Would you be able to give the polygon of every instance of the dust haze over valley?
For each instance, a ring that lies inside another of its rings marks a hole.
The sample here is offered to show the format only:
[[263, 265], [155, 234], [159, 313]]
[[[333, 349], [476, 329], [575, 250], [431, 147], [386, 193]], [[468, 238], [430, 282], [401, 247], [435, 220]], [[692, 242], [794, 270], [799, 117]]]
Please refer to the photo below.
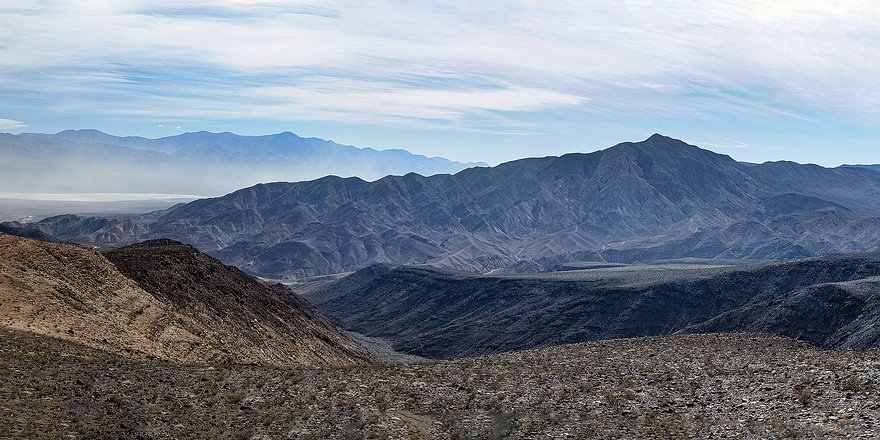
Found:
[[416, 172], [426, 175], [456, 172], [467, 167], [485, 164], [467, 164], [412, 154], [403, 150], [380, 150], [351, 147], [315, 138], [302, 138], [289, 132], [265, 136], [240, 136], [230, 133], [190, 133], [157, 139], [112, 136], [95, 130], [69, 130], [53, 134], [0, 134], [0, 210], [0, 220], [37, 220], [58, 214], [139, 214], [210, 196], [219, 196], [243, 187], [265, 182], [309, 180], [327, 175], [354, 176], [374, 180], [389, 174]]

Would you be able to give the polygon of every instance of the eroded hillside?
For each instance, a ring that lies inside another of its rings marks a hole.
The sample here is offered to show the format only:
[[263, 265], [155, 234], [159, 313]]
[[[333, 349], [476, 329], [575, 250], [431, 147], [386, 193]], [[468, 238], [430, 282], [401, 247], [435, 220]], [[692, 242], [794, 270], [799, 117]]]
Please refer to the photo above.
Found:
[[[77, 245], [41, 242], [0, 234], [0, 326], [54, 337], [127, 356], [191, 363], [258, 363], [276, 365], [322, 366], [363, 362], [371, 357], [341, 336], [311, 309], [294, 309], [275, 299], [270, 288], [253, 280], [247, 296], [237, 296], [248, 278], [234, 277], [237, 272], [196, 253], [195, 261], [206, 265], [178, 266], [174, 269], [181, 278], [162, 281], [169, 293], [164, 297], [148, 291], [118, 271], [115, 266], [97, 251]], [[183, 297], [176, 303], [168, 298], [180, 289], [199, 289], [203, 295]], [[141, 256], [165, 264], [170, 263], [146, 252], [148, 248], [140, 246]], [[233, 301], [240, 301], [238, 309], [226, 307]], [[211, 279], [198, 277], [211, 272]]]

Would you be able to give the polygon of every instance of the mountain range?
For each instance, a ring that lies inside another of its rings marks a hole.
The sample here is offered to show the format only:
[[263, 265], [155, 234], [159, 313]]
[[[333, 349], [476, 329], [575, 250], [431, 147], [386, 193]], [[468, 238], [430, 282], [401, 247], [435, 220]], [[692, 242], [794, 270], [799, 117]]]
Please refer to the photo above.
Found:
[[333, 322], [345, 329], [388, 340], [396, 350], [430, 358], [454, 358], [597, 340], [687, 333], [766, 332], [801, 339], [826, 348], [863, 349], [880, 347], [880, 253], [826, 256], [778, 263], [724, 267], [676, 266], [631, 266], [521, 275], [488, 275], [443, 271], [422, 267], [375, 265], [307, 293], [306, 297]]
[[864, 168], [826, 168], [783, 161], [751, 165], [657, 134], [642, 142], [621, 144], [595, 153], [518, 160], [493, 167], [470, 168], [454, 174], [387, 176], [376, 181], [330, 176], [303, 182], [258, 184], [220, 197], [199, 200], [134, 218], [58, 216], [27, 225], [12, 223], [8, 226], [34, 228], [63, 240], [101, 246], [116, 246], [154, 238], [169, 238], [188, 243], [250, 273], [274, 279], [293, 279], [354, 271], [376, 263], [415, 264], [476, 272], [543, 272], [574, 261], [638, 262], [677, 259], [705, 259], [743, 262], [787, 259], [832, 253], [880, 250], [880, 172]]
[[228, 133], [195, 132], [154, 139], [112, 136], [96, 130], [68, 130], [53, 134], [0, 134], [0, 187], [4, 193], [18, 194], [47, 193], [58, 194], [81, 193], [143, 193], [214, 196], [262, 182], [307, 180], [327, 175], [356, 176], [371, 180], [390, 174], [417, 172], [427, 175], [456, 172], [468, 167], [485, 164], [464, 164], [440, 158], [416, 155], [403, 150], [379, 150], [342, 145], [318, 138], [303, 138], [289, 132], [263, 136], [244, 136]]

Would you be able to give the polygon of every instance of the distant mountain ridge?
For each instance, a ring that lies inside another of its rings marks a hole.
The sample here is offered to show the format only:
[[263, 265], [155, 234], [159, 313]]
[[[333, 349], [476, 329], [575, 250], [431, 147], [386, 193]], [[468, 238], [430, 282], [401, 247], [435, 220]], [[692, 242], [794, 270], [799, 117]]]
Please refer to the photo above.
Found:
[[68, 130], [53, 134], [0, 134], [0, 188], [7, 193], [45, 193], [116, 192], [212, 195], [221, 194], [261, 182], [309, 180], [326, 175], [357, 176], [370, 180], [391, 174], [419, 173], [427, 175], [456, 172], [468, 167], [486, 165], [480, 163], [464, 164], [437, 157], [427, 157], [402, 150], [379, 150], [342, 145], [318, 138], [303, 138], [289, 132], [263, 136], [243, 136], [231, 133], [194, 132], [155, 139], [112, 136], [96, 130]]
[[880, 171], [880, 164], [854, 164], [852, 165], [845, 165], [842, 167], [866, 168], [876, 170]]
[[325, 177], [305, 182], [261, 184], [215, 198], [199, 200], [139, 218], [88, 218], [59, 215], [31, 226], [64, 240], [101, 245], [123, 244], [151, 238], [167, 237], [190, 243], [229, 264], [269, 278], [295, 278], [352, 271], [375, 263], [420, 264], [478, 272], [498, 271], [515, 272], [547, 270], [571, 261], [625, 262], [688, 258], [752, 261], [789, 259], [838, 252], [860, 252], [880, 249], [880, 171], [858, 168], [826, 168], [783, 161], [747, 166], [725, 156], [657, 134], [642, 142], [621, 144], [593, 153], [517, 160], [489, 168], [470, 168], [451, 175], [422, 176], [414, 173], [369, 182], [356, 178]]

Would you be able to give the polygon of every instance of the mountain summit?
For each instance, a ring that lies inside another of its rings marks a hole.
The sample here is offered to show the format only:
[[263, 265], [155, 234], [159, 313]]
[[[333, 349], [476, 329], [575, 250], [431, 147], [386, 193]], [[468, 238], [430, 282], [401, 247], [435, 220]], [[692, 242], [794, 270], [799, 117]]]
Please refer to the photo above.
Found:
[[199, 200], [140, 218], [101, 219], [66, 216], [45, 219], [34, 227], [63, 239], [95, 244], [127, 243], [150, 238], [166, 237], [190, 243], [228, 263], [270, 278], [293, 278], [351, 271], [376, 263], [419, 264], [481, 272], [549, 269], [566, 261], [639, 261], [678, 258], [765, 260], [801, 257], [820, 253], [871, 250], [880, 246], [880, 172], [856, 168], [827, 169], [811, 165], [769, 163], [751, 166], [666, 136], [654, 135], [642, 142], [624, 143], [593, 153], [517, 160], [489, 168], [470, 168], [453, 175], [422, 176], [412, 173], [369, 182], [356, 178], [325, 177], [305, 182], [260, 184], [216, 198]]

